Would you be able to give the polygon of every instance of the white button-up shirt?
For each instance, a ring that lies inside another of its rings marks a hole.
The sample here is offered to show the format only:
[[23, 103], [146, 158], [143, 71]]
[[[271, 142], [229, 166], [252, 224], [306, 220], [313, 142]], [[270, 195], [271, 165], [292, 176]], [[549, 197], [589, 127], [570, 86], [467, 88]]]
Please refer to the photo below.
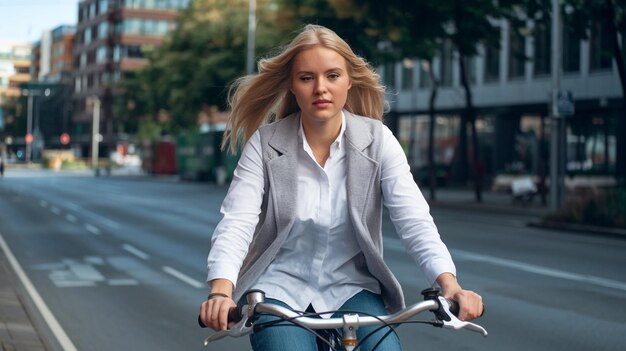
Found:
[[[379, 282], [356, 264], [360, 251], [348, 213], [346, 183], [345, 115], [340, 133], [331, 146], [329, 157], [323, 168], [317, 163], [301, 126], [299, 134], [303, 144], [298, 155], [298, 200], [297, 217], [289, 234], [274, 260], [252, 287], [265, 291], [267, 297], [280, 300], [297, 310], [305, 310], [310, 303], [316, 311], [336, 310], [353, 295], [364, 289], [380, 294]], [[442, 272], [457, 273], [446, 247], [442, 242], [430, 215], [428, 206], [412, 177], [402, 148], [388, 128], [383, 126], [383, 146], [381, 162], [381, 181], [384, 203], [388, 209], [392, 220], [410, 255], [415, 259], [431, 282]], [[263, 171], [260, 138], [257, 131], [250, 139], [242, 153], [239, 166], [246, 170], [246, 177], [239, 177], [237, 170], [221, 210], [224, 215], [213, 235], [213, 245], [208, 258], [208, 281], [219, 278], [227, 279], [235, 283], [257, 223], [264, 191]]]

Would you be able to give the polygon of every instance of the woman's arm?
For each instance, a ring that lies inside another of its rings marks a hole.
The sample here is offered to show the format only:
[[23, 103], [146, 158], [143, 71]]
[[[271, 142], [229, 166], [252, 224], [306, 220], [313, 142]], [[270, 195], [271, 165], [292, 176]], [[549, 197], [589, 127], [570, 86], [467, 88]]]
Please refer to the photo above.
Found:
[[259, 217], [264, 191], [264, 181], [260, 139], [258, 131], [250, 138], [243, 151], [228, 192], [222, 204], [221, 211], [223, 217], [216, 227], [212, 239], [212, 246], [207, 259], [208, 274], [207, 279], [211, 286], [210, 295], [200, 306], [200, 317], [203, 323], [214, 330], [224, 330], [228, 327], [227, 316], [230, 309], [236, 306], [233, 300], [234, 287], [243, 261], [250, 245]]

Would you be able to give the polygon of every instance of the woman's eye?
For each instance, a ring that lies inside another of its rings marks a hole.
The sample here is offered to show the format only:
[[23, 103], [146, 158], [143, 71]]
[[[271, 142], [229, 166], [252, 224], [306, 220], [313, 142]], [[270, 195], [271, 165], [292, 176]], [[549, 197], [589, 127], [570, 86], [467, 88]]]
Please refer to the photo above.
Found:
[[302, 76], [301, 75], [300, 80], [304, 81], [308, 81], [313, 79], [312, 78], [311, 76]]
[[329, 74], [328, 77], [328, 78], [333, 80], [339, 78], [339, 74], [335, 73], [331, 73], [333, 74]]

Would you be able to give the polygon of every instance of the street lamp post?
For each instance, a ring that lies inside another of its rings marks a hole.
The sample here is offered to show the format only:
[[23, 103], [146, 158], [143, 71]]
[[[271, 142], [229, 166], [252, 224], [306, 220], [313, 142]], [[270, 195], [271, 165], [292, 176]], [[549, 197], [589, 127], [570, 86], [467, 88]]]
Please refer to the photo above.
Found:
[[247, 74], [252, 74], [254, 70], [254, 61], [255, 43], [256, 21], [256, 0], [249, 0], [248, 26], [247, 45], [247, 53], [246, 70]]
[[87, 99], [87, 104], [92, 107], [93, 118], [92, 123], [92, 168], [94, 171], [95, 177], [99, 175], [98, 163], [99, 157], [100, 128], [100, 116], [101, 102], [98, 97], [92, 97]]
[[[33, 108], [33, 95], [29, 94], [28, 90], [25, 90], [27, 95], [27, 133], [26, 135], [29, 139], [32, 135], [32, 130]], [[32, 140], [26, 140], [25, 161], [30, 164], [31, 158], [31, 148]]]
[[32, 145], [35, 140], [33, 132], [33, 123], [34, 97], [41, 95], [41, 90], [29, 88], [22, 90], [22, 95], [27, 97], [27, 123], [26, 138], [25, 161], [29, 164], [32, 160]]
[[551, 113], [552, 117], [551, 136], [550, 163], [550, 210], [555, 211], [559, 209], [563, 203], [565, 190], [564, 183], [564, 169], [565, 151], [564, 147], [565, 131], [565, 122], [562, 117], [558, 107], [558, 96], [560, 88], [561, 68], [561, 25], [560, 0], [552, 0], [552, 14], [551, 57], [552, 80], [551, 103]]

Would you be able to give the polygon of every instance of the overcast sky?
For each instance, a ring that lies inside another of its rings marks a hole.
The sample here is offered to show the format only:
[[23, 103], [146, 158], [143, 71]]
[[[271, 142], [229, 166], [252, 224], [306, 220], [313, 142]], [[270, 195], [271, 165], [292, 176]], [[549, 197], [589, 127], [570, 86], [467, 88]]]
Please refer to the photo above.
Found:
[[76, 25], [77, 21], [77, 11], [79, 0], [0, 0], [0, 41], [4, 42], [27, 43], [31, 43], [41, 39], [41, 32], [52, 29], [60, 25], [65, 24]]

